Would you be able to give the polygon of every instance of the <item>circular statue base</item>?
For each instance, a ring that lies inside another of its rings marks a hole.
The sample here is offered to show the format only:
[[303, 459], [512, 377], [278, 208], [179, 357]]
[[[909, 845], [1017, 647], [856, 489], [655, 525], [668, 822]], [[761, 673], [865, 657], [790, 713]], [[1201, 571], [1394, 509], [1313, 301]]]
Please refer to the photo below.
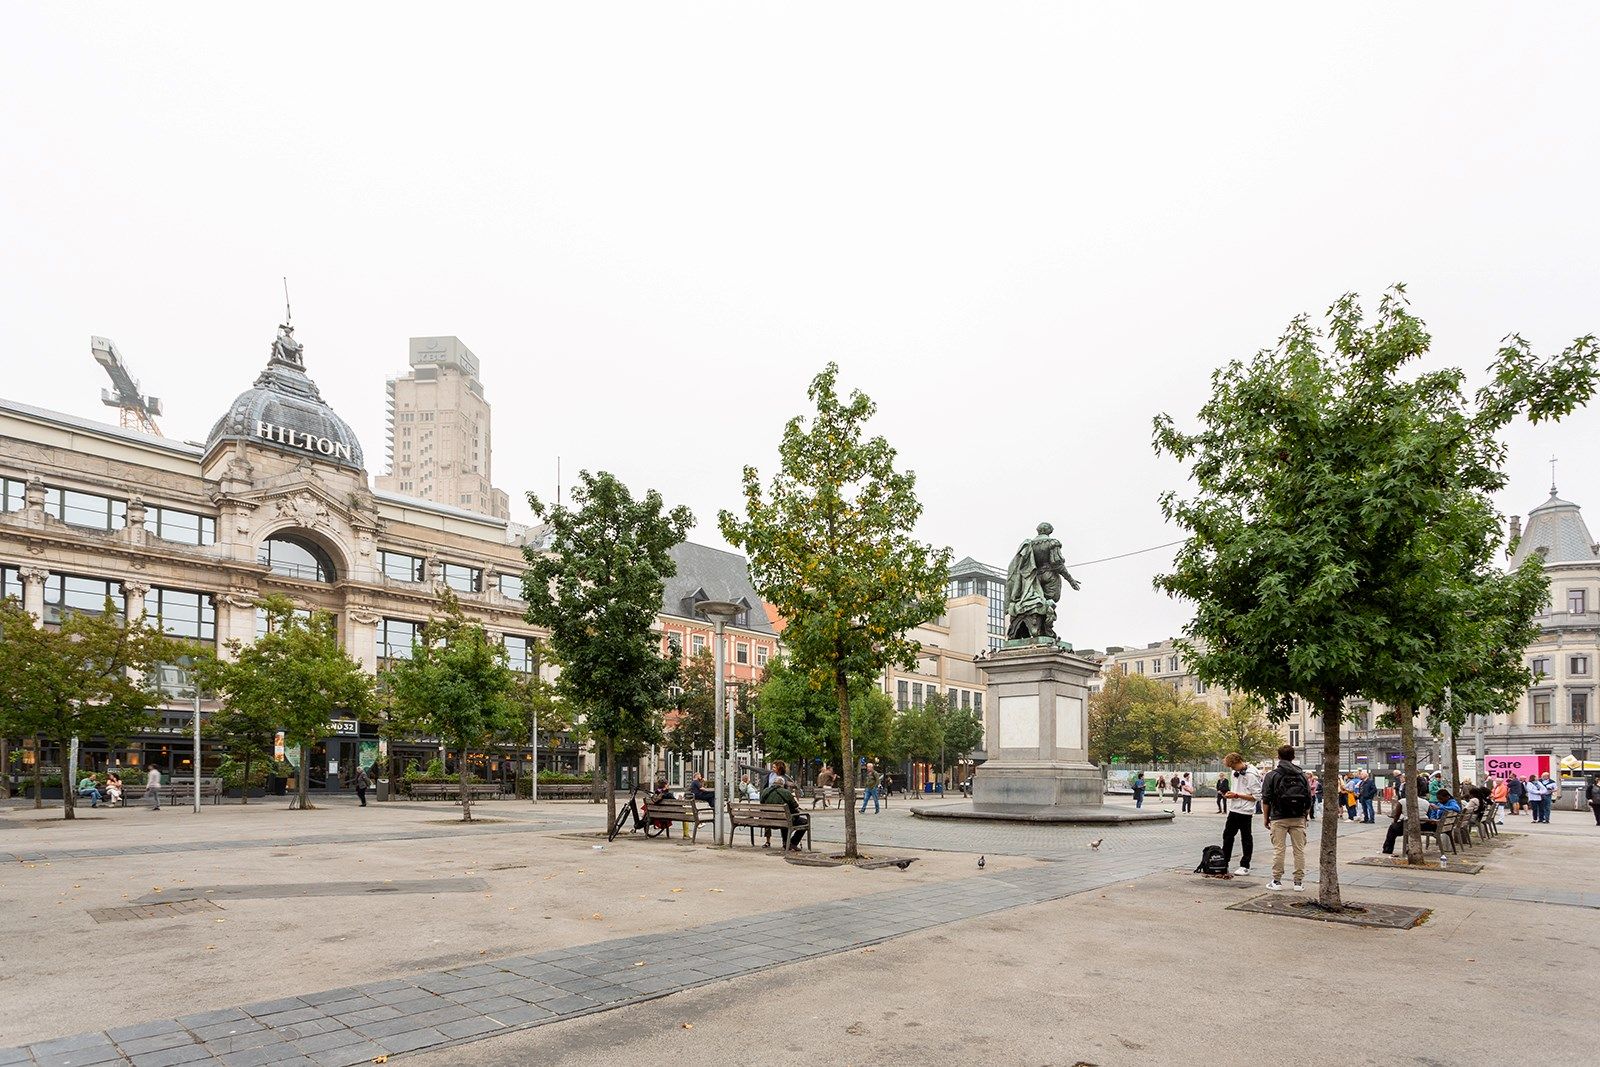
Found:
[[1175, 813], [1162, 811], [1128, 811], [1110, 810], [1100, 807], [1052, 807], [988, 805], [981, 808], [961, 806], [915, 807], [910, 808], [913, 815], [923, 818], [1012, 822], [1042, 824], [1112, 825], [1173, 820]]

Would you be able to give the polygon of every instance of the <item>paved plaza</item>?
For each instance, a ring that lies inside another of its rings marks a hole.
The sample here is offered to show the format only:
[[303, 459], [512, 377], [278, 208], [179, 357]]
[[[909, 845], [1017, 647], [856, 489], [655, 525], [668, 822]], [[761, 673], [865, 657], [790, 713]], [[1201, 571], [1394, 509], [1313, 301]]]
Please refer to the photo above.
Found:
[[[1549, 827], [1514, 820], [1475, 876], [1342, 865], [1346, 899], [1432, 908], [1430, 921], [1410, 932], [1358, 929], [1227, 910], [1262, 892], [1271, 857], [1259, 850], [1252, 877], [1212, 883], [1190, 873], [1202, 845], [1219, 835], [1221, 816], [1200, 810], [1169, 823], [1087, 828], [917, 820], [904, 802], [860, 819], [865, 852], [915, 860], [907, 870], [801, 867], [748, 843], [730, 852], [634, 836], [598, 848], [604, 810], [584, 803], [485, 803], [480, 825], [460, 827], [449, 804], [369, 805], [337, 799], [305, 814], [274, 805], [85, 812], [75, 826], [18, 802], [0, 806], [0, 922], [7, 953], [0, 975], [0, 1064], [358, 1064], [395, 1056], [416, 1064], [695, 1061], [827, 1055], [828, 1062], [886, 1064], [956, 1056], [994, 1063], [1119, 1064], [1178, 1057], [1253, 1064], [1288, 1041], [1311, 1061], [1442, 1064], [1499, 1062], [1495, 1049], [1581, 1047], [1595, 1036], [1587, 992], [1600, 983], [1600, 888], [1594, 881], [1597, 830], [1589, 813], [1559, 812]], [[1346, 861], [1378, 853], [1383, 825], [1340, 824]], [[1438, 1027], [1394, 1007], [1477, 1003], [1458, 1026]], [[843, 837], [838, 811], [816, 813], [819, 852]]]

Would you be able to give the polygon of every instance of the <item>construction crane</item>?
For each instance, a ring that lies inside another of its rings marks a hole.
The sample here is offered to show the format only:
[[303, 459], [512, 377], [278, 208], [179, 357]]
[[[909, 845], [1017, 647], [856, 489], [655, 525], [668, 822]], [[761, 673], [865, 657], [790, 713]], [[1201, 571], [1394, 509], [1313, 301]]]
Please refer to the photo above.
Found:
[[91, 336], [91, 351], [96, 361], [103, 367], [113, 383], [113, 389], [102, 389], [102, 402], [106, 405], [118, 408], [120, 412], [120, 423], [123, 428], [139, 430], [156, 436], [163, 436], [154, 419], [163, 413], [160, 399], [141, 394], [138, 381], [132, 377], [114, 343], [107, 338]]

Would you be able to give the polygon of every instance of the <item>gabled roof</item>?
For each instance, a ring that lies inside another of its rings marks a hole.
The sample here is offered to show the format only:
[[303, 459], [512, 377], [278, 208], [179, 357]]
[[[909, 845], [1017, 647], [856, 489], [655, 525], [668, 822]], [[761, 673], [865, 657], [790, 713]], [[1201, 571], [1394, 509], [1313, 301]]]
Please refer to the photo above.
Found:
[[667, 580], [662, 601], [662, 613], [670, 615], [695, 618], [691, 604], [702, 600], [720, 600], [744, 604], [749, 608], [748, 620], [741, 628], [762, 633], [774, 633], [763, 602], [750, 582], [747, 559], [740, 554], [684, 541], [669, 552], [677, 567], [677, 574]]
[[1578, 505], [1559, 498], [1553, 486], [1550, 498], [1529, 513], [1527, 523], [1511, 560], [1512, 567], [1519, 565], [1533, 552], [1544, 548], [1543, 558], [1546, 564], [1600, 562], [1600, 552], [1583, 519]]

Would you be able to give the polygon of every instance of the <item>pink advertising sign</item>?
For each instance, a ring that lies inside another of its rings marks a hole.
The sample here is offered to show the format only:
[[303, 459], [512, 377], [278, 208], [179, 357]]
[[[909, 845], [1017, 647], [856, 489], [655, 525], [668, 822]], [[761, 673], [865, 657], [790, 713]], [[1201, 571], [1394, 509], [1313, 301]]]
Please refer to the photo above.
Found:
[[1514, 775], [1524, 778], [1542, 773], [1550, 773], [1550, 756], [1542, 754], [1512, 754], [1484, 756], [1485, 776], [1491, 779], [1507, 778]]

